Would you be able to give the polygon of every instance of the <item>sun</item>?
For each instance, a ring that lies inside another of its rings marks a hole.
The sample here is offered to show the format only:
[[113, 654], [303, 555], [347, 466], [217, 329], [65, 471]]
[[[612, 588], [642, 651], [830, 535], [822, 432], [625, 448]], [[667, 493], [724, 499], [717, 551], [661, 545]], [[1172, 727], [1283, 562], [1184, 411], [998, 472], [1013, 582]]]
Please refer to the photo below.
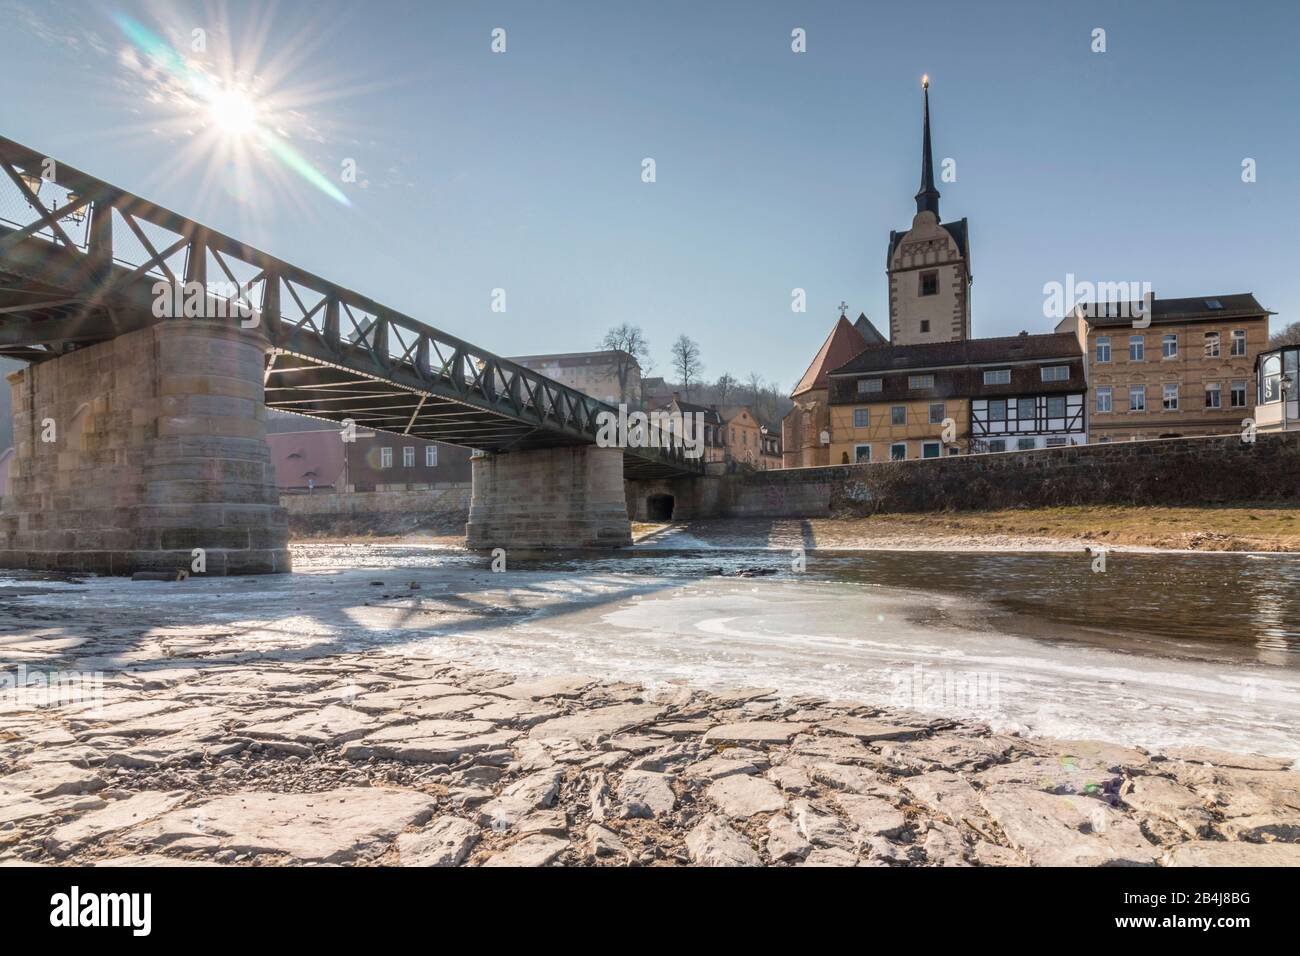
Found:
[[260, 106], [248, 93], [237, 87], [214, 90], [210, 95], [207, 106], [208, 118], [220, 133], [232, 138], [242, 138], [251, 134], [259, 128]]

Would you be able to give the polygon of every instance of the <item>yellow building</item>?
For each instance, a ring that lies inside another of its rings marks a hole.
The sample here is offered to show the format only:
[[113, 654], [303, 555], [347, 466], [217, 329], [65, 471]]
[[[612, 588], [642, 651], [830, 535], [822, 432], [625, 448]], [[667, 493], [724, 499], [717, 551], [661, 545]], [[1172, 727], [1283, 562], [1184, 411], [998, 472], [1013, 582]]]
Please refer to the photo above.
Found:
[[963, 451], [969, 431], [969, 402], [963, 398], [926, 398], [830, 406], [831, 424], [830, 459], [837, 464], [941, 457], [946, 447], [948, 455]]

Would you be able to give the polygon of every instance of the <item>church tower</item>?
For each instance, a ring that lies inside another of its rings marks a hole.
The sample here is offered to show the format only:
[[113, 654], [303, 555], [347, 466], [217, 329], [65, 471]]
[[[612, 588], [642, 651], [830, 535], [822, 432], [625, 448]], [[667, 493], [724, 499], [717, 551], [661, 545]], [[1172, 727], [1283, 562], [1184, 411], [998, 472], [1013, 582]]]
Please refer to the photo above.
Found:
[[930, 117], [928, 97], [928, 77], [923, 77], [923, 135], [921, 185], [915, 198], [917, 210], [910, 229], [904, 232], [891, 231], [887, 260], [890, 343], [894, 345], [963, 341], [971, 337], [970, 299], [971, 278], [967, 219], [941, 224], [939, 216], [939, 193], [934, 182]]

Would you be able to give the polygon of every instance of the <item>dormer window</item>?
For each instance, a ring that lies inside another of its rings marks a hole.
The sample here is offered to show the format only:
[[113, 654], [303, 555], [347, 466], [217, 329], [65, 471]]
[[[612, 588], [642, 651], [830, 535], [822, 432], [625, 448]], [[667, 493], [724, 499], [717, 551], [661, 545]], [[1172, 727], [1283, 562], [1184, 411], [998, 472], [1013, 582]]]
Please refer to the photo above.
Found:
[[857, 390], [858, 394], [865, 394], [874, 393], [882, 391], [882, 380], [878, 378], [871, 378], [867, 379], [859, 379], [857, 382]]

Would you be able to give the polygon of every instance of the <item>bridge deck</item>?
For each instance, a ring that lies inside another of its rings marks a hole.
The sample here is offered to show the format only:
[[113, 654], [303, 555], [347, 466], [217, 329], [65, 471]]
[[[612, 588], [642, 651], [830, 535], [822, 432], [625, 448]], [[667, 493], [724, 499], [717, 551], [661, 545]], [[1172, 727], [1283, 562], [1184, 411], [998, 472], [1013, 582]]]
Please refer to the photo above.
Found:
[[[226, 321], [260, 329], [269, 341], [266, 405], [317, 418], [492, 451], [594, 444], [599, 414], [616, 408], [220, 233], [0, 137], [0, 354], [37, 362], [159, 322], [187, 320], [156, 314], [160, 296], [181, 307], [198, 302], [202, 321]], [[702, 474], [703, 461], [689, 459], [677, 448], [623, 449], [628, 478]]]

